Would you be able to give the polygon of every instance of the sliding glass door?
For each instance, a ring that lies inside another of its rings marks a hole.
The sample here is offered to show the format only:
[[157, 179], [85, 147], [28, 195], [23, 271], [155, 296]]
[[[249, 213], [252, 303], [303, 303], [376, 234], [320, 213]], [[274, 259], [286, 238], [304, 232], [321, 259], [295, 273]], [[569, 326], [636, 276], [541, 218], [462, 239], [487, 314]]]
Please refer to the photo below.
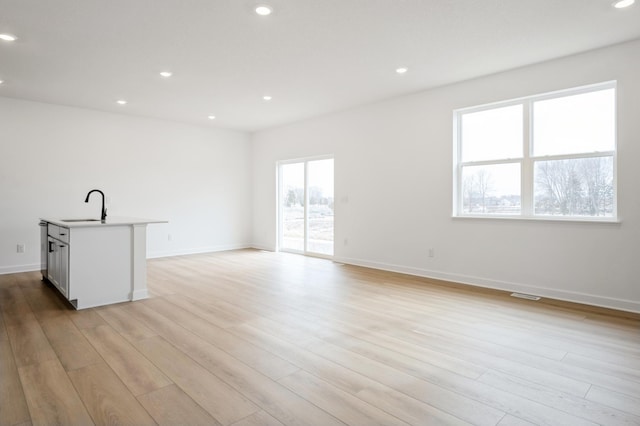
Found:
[[305, 163], [292, 163], [290, 164], [282, 164], [280, 167], [280, 228], [280, 248], [283, 250], [302, 252], [305, 250]]
[[334, 163], [333, 158], [322, 158], [279, 163], [279, 246], [280, 250], [331, 257], [333, 256], [334, 214]]

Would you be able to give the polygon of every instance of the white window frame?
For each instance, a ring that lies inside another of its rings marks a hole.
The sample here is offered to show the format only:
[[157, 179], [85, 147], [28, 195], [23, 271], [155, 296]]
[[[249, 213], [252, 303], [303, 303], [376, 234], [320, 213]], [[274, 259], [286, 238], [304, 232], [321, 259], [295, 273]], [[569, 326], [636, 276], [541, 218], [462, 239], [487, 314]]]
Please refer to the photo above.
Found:
[[[619, 222], [617, 207], [617, 124], [614, 130], [614, 149], [609, 151], [601, 151], [589, 153], [537, 156], [533, 156], [533, 125], [533, 103], [537, 101], [560, 98], [614, 88], [614, 111], [617, 123], [617, 100], [616, 80], [600, 83], [499, 102], [454, 110], [453, 117], [454, 151], [453, 156], [454, 165], [453, 188], [453, 218], [521, 219], [534, 220], [596, 222]], [[613, 209], [612, 216], [568, 216], [535, 214], [534, 207], [534, 165], [536, 161], [544, 161], [570, 159], [592, 158], [611, 157], [613, 164]], [[505, 107], [522, 104], [523, 110], [523, 157], [481, 161], [462, 161], [462, 115]], [[521, 170], [521, 214], [464, 213], [463, 206], [462, 173], [464, 167], [494, 165], [501, 164], [520, 164]]]

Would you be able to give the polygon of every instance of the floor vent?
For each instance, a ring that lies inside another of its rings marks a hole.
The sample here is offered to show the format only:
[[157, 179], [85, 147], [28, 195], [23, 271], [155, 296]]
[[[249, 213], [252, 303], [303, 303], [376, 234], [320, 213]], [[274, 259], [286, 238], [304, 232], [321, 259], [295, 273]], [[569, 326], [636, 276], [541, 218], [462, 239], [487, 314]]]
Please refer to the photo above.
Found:
[[539, 296], [529, 295], [530, 294], [515, 293], [511, 293], [511, 295], [510, 296], [518, 298], [530, 300], [537, 301], [541, 299]]

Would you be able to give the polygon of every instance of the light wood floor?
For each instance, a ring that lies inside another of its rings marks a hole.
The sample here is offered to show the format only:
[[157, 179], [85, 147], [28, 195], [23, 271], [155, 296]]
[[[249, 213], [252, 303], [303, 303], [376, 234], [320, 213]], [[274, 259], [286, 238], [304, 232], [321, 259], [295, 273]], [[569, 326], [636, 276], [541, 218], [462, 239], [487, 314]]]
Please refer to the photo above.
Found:
[[292, 255], [249, 250], [149, 260], [148, 283], [152, 297], [148, 300], [80, 311], [70, 310], [36, 272], [0, 276], [0, 425], [56, 424], [69, 425], [106, 424], [221, 425], [463, 425], [640, 425], [640, 317], [632, 315], [618, 317], [601, 310], [517, 300], [496, 292], [442, 286], [425, 279], [337, 264], [324, 260]]

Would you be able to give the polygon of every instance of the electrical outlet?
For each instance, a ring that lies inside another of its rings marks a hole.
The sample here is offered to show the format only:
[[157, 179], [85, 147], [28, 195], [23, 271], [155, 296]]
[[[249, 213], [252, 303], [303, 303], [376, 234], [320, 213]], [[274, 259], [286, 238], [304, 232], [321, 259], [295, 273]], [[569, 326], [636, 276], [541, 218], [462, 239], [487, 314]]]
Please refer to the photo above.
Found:
[[17, 244], [17, 253], [25, 253], [25, 245], [23, 244]]
[[345, 245], [343, 246], [347, 246], [348, 244], [348, 238], [344, 238], [343, 244]]
[[172, 240], [172, 236], [173, 235], [169, 234], [167, 236], [168, 241], [171, 242]]
[[435, 254], [434, 255], [434, 250], [433, 248], [429, 248], [428, 252], [428, 256], [431, 258], [433, 258]]

